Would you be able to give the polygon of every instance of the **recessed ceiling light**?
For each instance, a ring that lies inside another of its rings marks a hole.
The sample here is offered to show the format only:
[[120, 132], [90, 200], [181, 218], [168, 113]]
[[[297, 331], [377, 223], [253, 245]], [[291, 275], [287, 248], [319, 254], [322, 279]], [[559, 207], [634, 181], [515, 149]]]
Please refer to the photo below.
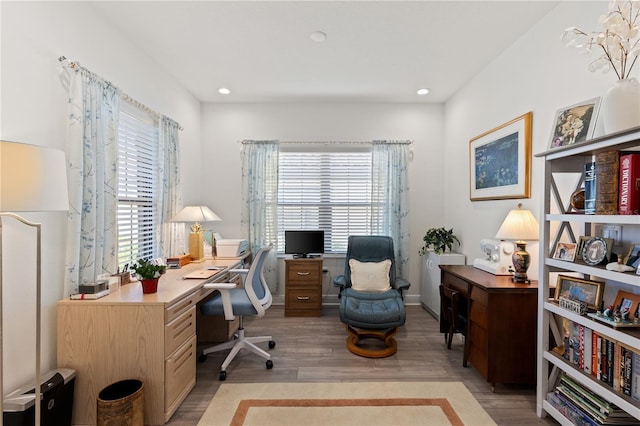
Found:
[[225, 94], [224, 95], [230, 94], [230, 90], [227, 88], [221, 88], [217, 91], [221, 94]]
[[323, 42], [325, 41], [327, 37], [326, 33], [325, 33], [321, 31], [315, 31], [310, 34], [311, 41], [312, 40], [315, 42]]
[[430, 91], [430, 89], [426, 88], [421, 88], [423, 89], [419, 89], [417, 92], [418, 95], [425, 95], [429, 93]]

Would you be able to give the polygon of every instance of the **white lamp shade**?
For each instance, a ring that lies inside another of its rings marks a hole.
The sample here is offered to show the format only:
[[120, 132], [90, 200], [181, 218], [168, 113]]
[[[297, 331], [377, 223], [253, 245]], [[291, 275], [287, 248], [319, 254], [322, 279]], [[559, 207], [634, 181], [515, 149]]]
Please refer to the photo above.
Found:
[[64, 152], [51, 148], [6, 141], [0, 141], [0, 211], [4, 212], [27, 211], [65, 211], [69, 209], [68, 202], [66, 164]]
[[502, 240], [528, 240], [535, 241], [539, 239], [539, 229], [538, 222], [529, 210], [518, 208], [510, 211], [501, 226], [496, 235], [496, 238]]
[[186, 206], [175, 216], [171, 220], [171, 222], [201, 222], [218, 221], [223, 220], [218, 216], [206, 206]]

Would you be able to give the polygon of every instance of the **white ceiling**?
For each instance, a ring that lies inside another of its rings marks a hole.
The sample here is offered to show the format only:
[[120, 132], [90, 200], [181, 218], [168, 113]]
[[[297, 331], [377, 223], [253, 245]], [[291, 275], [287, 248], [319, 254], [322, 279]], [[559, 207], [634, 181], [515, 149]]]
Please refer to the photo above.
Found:
[[[126, 1], [120, 2], [101, 1], [92, 3], [106, 19], [202, 102], [443, 102], [557, 5], [559, 1]], [[324, 43], [313, 42], [309, 36], [314, 31], [324, 31], [328, 37]], [[431, 93], [425, 96], [416, 96], [416, 89], [430, 87]], [[219, 87], [228, 87], [233, 93], [225, 96], [218, 93]]]

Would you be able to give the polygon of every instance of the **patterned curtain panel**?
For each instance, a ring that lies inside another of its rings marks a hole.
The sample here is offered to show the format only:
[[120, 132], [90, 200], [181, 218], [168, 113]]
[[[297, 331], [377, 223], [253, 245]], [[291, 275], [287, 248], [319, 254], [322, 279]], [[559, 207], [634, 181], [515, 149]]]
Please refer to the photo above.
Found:
[[117, 193], [118, 123], [120, 96], [118, 89], [86, 70], [77, 68], [72, 71], [69, 84], [68, 142], [68, 184], [70, 208], [69, 213], [64, 294], [67, 296], [78, 291], [78, 285], [94, 281], [99, 274], [116, 272], [117, 264]]
[[159, 156], [161, 191], [159, 195], [158, 230], [157, 240], [162, 242], [160, 257], [167, 258], [179, 253], [187, 252], [184, 242], [184, 225], [180, 223], [172, 223], [168, 221], [183, 208], [182, 190], [180, 177], [179, 158], [179, 126], [175, 121], [163, 116], [160, 122], [159, 143]]
[[[242, 167], [242, 201], [241, 226], [244, 234], [251, 246], [253, 253], [257, 252], [260, 248], [277, 242], [277, 202], [278, 180], [278, 156], [279, 146], [276, 141], [244, 141], [241, 153]], [[265, 265], [264, 273], [265, 279], [271, 291], [277, 294], [278, 288], [276, 250], [271, 250]]]
[[372, 155], [372, 193], [374, 205], [383, 210], [384, 214], [372, 216], [382, 218], [383, 224], [373, 224], [372, 229], [382, 229], [387, 230], [387, 234], [393, 238], [396, 261], [398, 267], [397, 274], [402, 277], [408, 277], [409, 273], [410, 242], [409, 219], [409, 192], [408, 171], [409, 143], [405, 141], [374, 141]]

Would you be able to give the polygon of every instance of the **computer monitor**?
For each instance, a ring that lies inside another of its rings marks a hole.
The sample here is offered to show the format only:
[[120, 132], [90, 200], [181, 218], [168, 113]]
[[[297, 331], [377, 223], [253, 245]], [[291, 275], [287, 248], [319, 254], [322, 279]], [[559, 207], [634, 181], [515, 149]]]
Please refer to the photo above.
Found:
[[285, 230], [285, 254], [291, 254], [297, 258], [306, 258], [313, 254], [319, 254], [324, 253], [324, 231], [320, 230]]

